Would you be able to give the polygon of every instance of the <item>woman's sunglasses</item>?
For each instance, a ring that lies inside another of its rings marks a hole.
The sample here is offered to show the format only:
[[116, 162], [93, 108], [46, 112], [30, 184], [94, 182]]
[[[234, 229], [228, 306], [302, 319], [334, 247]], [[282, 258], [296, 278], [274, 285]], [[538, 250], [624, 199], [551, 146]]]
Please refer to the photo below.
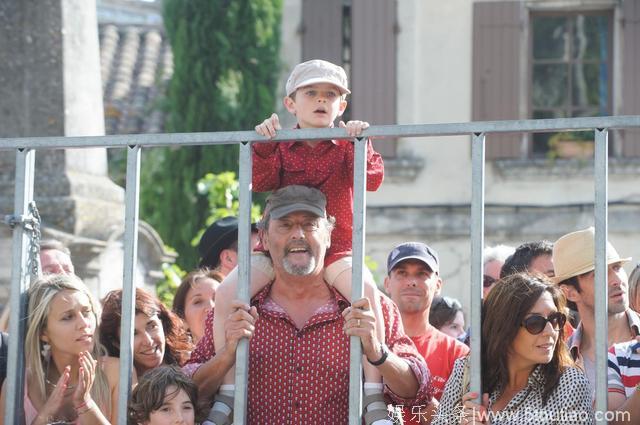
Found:
[[497, 280], [492, 277], [487, 275], [483, 275], [483, 287], [486, 288], [490, 287], [493, 283], [494, 284]]
[[566, 315], [560, 312], [554, 312], [547, 317], [537, 314], [532, 315], [525, 319], [523, 321], [521, 325], [530, 333], [534, 335], [540, 334], [545, 328], [547, 323], [551, 323], [553, 329], [558, 330], [564, 326], [566, 322]]

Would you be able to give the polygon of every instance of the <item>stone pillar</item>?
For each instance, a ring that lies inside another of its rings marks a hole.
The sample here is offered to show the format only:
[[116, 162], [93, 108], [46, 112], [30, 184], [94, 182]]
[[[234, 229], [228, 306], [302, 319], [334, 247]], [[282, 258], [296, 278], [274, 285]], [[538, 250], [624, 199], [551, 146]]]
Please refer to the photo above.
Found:
[[[104, 135], [104, 117], [100, 63], [100, 53], [95, 0], [1, 0], [0, 5], [0, 115], [0, 137], [69, 136], [87, 136]], [[122, 233], [124, 226], [124, 190], [108, 178], [106, 148], [68, 150], [39, 150], [36, 154], [35, 196], [43, 222], [45, 235], [57, 237], [69, 246], [77, 272], [97, 295], [121, 285], [122, 275]], [[175, 257], [165, 251], [161, 240], [152, 229], [140, 232], [142, 250], [138, 256], [149, 255], [139, 261], [140, 271], [137, 284], [153, 286], [160, 277], [160, 264], [165, 261], [173, 262]], [[15, 151], [0, 151], [0, 215], [13, 213], [13, 184], [15, 169]], [[5, 228], [0, 231], [0, 258], [7, 259], [11, 242], [10, 232]], [[10, 263], [0, 260], [0, 282], [6, 285], [10, 277]], [[6, 296], [6, 287], [0, 289], [0, 299]], [[120, 258], [116, 264], [108, 264], [109, 259]]]
[[[95, 0], [10, 0], [0, 2], [0, 41], [0, 57], [5, 58], [0, 63], [0, 137], [104, 135], [104, 121]], [[123, 190], [108, 179], [106, 151], [101, 148], [86, 149], [37, 151], [36, 156], [36, 180], [35, 195], [46, 225], [71, 233], [102, 239], [108, 227], [121, 221], [123, 216]], [[14, 153], [4, 151], [0, 160], [0, 194], [0, 208], [4, 211], [12, 207], [11, 200]]]

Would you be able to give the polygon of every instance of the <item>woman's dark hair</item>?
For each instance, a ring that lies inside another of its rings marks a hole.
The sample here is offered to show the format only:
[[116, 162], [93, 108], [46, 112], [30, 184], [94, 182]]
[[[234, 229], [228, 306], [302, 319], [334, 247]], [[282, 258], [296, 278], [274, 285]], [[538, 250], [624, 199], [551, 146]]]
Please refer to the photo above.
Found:
[[177, 314], [180, 318], [185, 319], [185, 307], [187, 294], [192, 287], [197, 284], [198, 280], [209, 278], [221, 283], [224, 277], [220, 272], [204, 268], [201, 269], [195, 270], [187, 274], [184, 278], [176, 291], [173, 302], [172, 311]]
[[[483, 392], [490, 393], [506, 386], [509, 378], [507, 365], [510, 348], [521, 327], [521, 323], [544, 292], [549, 292], [558, 311], [567, 314], [564, 294], [544, 276], [519, 273], [504, 278], [495, 285], [484, 302], [482, 312], [482, 378]], [[543, 378], [543, 406], [547, 402], [557, 385], [562, 374], [566, 368], [574, 364], [564, 343], [564, 329], [561, 327], [551, 361], [541, 365]]]
[[[196, 422], [203, 420], [204, 407], [198, 404], [198, 390], [196, 384], [178, 368], [174, 366], [161, 366], [147, 372], [140, 380], [137, 386], [133, 391], [128, 406], [128, 425], [137, 425], [149, 420], [152, 412], [160, 409], [167, 399], [170, 400], [178, 394], [180, 390], [184, 390], [188, 396], [194, 408], [194, 414]], [[171, 393], [167, 393], [168, 389], [172, 387], [176, 387]]]
[[[183, 365], [188, 359], [193, 347], [182, 325], [181, 319], [168, 309], [155, 297], [140, 288], [136, 288], [135, 315], [142, 313], [149, 317], [158, 316], [162, 323], [165, 336], [166, 345], [163, 363]], [[101, 332], [100, 336], [102, 344], [106, 347], [110, 356], [119, 357], [120, 351], [120, 333], [122, 302], [122, 290], [115, 290], [108, 293], [102, 301], [103, 307], [100, 326]]]
[[429, 319], [430, 324], [436, 328], [439, 329], [454, 320], [458, 312], [462, 311], [462, 307], [459, 301], [456, 299], [448, 297], [440, 297], [438, 296], [433, 299], [430, 310]]

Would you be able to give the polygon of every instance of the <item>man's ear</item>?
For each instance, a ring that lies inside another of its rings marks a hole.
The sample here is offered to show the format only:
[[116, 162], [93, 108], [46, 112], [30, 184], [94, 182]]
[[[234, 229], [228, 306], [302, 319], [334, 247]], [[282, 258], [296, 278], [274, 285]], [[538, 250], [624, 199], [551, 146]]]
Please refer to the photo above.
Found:
[[569, 285], [561, 284], [562, 285], [558, 285], [564, 294], [567, 300], [575, 303], [579, 296], [579, 294], [575, 287], [573, 285]]
[[441, 293], [442, 284], [442, 280], [438, 274], [438, 276], [437, 281], [435, 287], [435, 293], [436, 295], [440, 295]]
[[264, 229], [259, 231], [260, 240], [265, 251], [268, 251], [269, 249], [269, 242], [268, 233], [266, 229]]
[[295, 100], [293, 99], [289, 96], [285, 96], [283, 99], [283, 104], [289, 113], [293, 114], [294, 116], [296, 113], [296, 107]]
[[327, 233], [327, 237], [326, 248], [329, 249], [331, 245], [331, 234], [333, 230], [334, 229], [329, 229]]
[[384, 287], [387, 294], [389, 294], [390, 293], [389, 288], [390, 281], [389, 276], [386, 276], [384, 280]]

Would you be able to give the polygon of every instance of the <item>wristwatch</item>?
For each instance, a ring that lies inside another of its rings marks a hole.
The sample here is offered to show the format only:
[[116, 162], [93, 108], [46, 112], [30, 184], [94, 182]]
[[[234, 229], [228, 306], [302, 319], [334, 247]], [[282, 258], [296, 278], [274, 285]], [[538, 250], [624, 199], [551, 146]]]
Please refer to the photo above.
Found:
[[371, 361], [367, 356], [367, 361], [372, 365], [377, 366], [382, 365], [386, 360], [389, 354], [389, 351], [387, 346], [383, 343], [380, 344], [380, 349], [382, 353], [381, 358], [376, 361]]

